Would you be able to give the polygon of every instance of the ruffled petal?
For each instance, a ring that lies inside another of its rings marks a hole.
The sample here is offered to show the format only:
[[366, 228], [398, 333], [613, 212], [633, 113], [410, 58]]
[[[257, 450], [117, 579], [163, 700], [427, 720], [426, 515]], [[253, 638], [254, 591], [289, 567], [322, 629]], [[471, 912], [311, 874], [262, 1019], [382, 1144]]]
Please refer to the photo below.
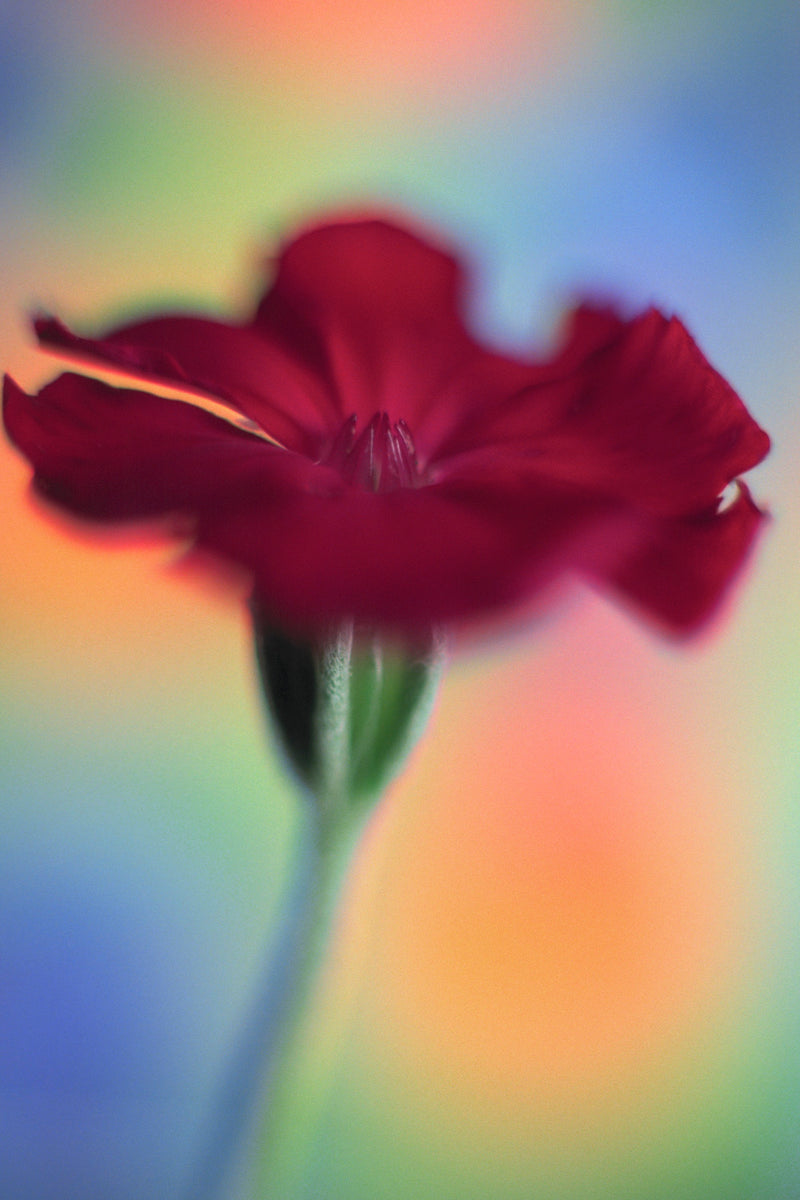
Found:
[[[255, 324], [267, 339], [278, 342], [304, 362], [309, 370], [326, 379], [337, 400], [342, 420], [354, 413], [365, 424], [376, 411], [387, 412], [391, 423], [403, 419], [413, 427], [420, 446], [424, 447], [479, 400], [483, 403], [499, 389], [503, 397], [532, 380], [529, 369], [482, 350], [469, 335], [463, 321], [464, 277], [454, 256], [387, 221], [372, 219], [314, 226], [288, 244], [278, 258], [275, 279], [259, 306]], [[480, 371], [489, 390], [475, 395], [474, 371]], [[436, 414], [430, 439], [423, 422], [427, 413]]]
[[306, 488], [334, 490], [343, 486], [334, 473], [192, 405], [133, 390], [115, 388], [100, 381], [66, 373], [45, 386], [38, 395], [29, 396], [7, 376], [3, 391], [4, 420], [9, 437], [33, 465], [37, 491], [75, 515], [105, 522], [147, 520], [180, 513], [193, 519], [210, 509], [221, 519], [244, 504], [268, 507], [276, 498]]
[[162, 316], [120, 326], [95, 339], [75, 335], [54, 317], [36, 317], [33, 326], [43, 346], [138, 377], [214, 397], [251, 419], [272, 438], [286, 447], [316, 457], [337, 426], [333, 408], [320, 382], [304, 366], [249, 327], [193, 316]]
[[537, 385], [482, 411], [463, 425], [440, 451], [441, 458], [456, 458], [475, 451], [505, 464], [506, 470], [528, 471], [626, 501], [650, 513], [666, 516], [686, 515], [708, 508], [736, 476], [757, 464], [769, 450], [769, 438], [748, 413], [737, 394], [710, 365], [680, 321], [667, 318], [653, 309], [628, 322], [608, 311], [583, 307], [574, 314], [567, 342]]
[[690, 633], [704, 626], [716, 612], [729, 589], [746, 564], [765, 519], [765, 514], [757, 507], [745, 485], [737, 481], [738, 495], [723, 512], [712, 509], [693, 517], [657, 520], [641, 526], [635, 549], [601, 578], [595, 577], [602, 587], [620, 595], [669, 630], [679, 634]]

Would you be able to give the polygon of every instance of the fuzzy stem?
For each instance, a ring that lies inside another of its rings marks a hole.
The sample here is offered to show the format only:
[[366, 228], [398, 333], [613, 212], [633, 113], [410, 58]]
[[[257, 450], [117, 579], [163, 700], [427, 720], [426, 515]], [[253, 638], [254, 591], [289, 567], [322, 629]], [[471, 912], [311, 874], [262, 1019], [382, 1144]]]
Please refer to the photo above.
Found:
[[350, 713], [351, 661], [353, 649], [353, 623], [347, 623], [339, 628], [334, 636], [325, 643], [322, 651], [319, 678], [320, 695], [318, 699], [315, 726], [315, 740], [317, 751], [316, 776], [311, 787], [321, 811], [321, 822], [326, 828], [337, 824], [344, 816], [349, 796], [350, 762]]

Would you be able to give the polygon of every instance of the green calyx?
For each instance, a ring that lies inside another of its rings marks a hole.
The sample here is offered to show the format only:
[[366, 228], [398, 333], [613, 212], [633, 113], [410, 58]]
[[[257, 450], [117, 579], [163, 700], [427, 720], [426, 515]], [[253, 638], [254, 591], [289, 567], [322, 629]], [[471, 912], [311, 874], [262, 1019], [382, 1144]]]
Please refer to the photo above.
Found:
[[375, 633], [361, 634], [348, 623], [314, 642], [299, 640], [274, 627], [254, 609], [256, 655], [264, 697], [285, 754], [300, 780], [316, 799], [326, 818], [334, 821], [360, 810], [378, 797], [398, 773], [426, 725], [433, 704], [443, 665], [443, 640], [433, 632], [413, 648], [392, 643]]

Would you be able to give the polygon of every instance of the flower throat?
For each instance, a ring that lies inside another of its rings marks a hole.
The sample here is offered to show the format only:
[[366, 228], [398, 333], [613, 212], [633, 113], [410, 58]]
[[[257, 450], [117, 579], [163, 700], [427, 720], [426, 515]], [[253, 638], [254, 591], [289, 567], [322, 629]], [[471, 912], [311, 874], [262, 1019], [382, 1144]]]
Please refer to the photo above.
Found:
[[411, 432], [404, 419], [392, 424], [385, 412], [376, 413], [360, 434], [356, 433], [358, 420], [355, 413], [345, 421], [334, 440], [325, 463], [338, 471], [347, 482], [357, 487], [377, 492], [417, 486], [423, 481]]

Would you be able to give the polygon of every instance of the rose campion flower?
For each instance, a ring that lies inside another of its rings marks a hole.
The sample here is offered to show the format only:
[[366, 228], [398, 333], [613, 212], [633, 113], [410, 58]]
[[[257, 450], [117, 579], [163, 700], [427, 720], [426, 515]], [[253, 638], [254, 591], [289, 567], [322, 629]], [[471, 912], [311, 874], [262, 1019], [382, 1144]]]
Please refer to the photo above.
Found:
[[[583, 304], [570, 317], [559, 348], [548, 359], [501, 354], [480, 344], [464, 324], [465, 278], [457, 258], [406, 228], [379, 218], [316, 224], [285, 245], [254, 316], [240, 324], [181, 314], [151, 317], [91, 338], [77, 336], [51, 317], [34, 322], [44, 346], [185, 392], [186, 401], [113, 386], [80, 374], [64, 373], [31, 397], [6, 378], [3, 409], [9, 437], [34, 466], [36, 489], [58, 506], [82, 518], [117, 523], [167, 519], [176, 537], [248, 571], [258, 603], [276, 627], [305, 635], [350, 620], [410, 636], [433, 625], [484, 619], [535, 599], [550, 583], [575, 575], [620, 595], [673, 631], [692, 631], [711, 615], [750, 548], [763, 516], [740, 482], [730, 503], [720, 503], [726, 487], [763, 458], [770, 444], [729, 384], [711, 367], [681, 322], [652, 309], [628, 320], [608, 308]], [[226, 405], [230, 419], [209, 412], [191, 399], [199, 395]]]
[[51, 317], [35, 321], [45, 346], [184, 393], [184, 400], [113, 386], [82, 374], [63, 374], [32, 396], [6, 378], [3, 410], [9, 438], [32, 463], [38, 492], [76, 517], [119, 525], [154, 521], [188, 546], [244, 570], [252, 581], [252, 628], [263, 695], [286, 760], [303, 792], [292, 883], [252, 1014], [244, 1023], [185, 1196], [214, 1200], [252, 1133], [258, 1167], [257, 1195], [299, 1195], [319, 1085], [296, 1104], [295, 1040], [312, 1008], [315, 984], [349, 864], [375, 806], [425, 727], [443, 662], [441, 626], [487, 621], [540, 600], [551, 584], [575, 575], [617, 594], [674, 632], [690, 632], [710, 616], [746, 557], [764, 517], [737, 476], [762, 460], [770, 443], [732, 389], [708, 363], [680, 322], [651, 309], [633, 319], [584, 303], [571, 315], [558, 349], [547, 359], [498, 353], [480, 344], [465, 325], [465, 279], [456, 257], [406, 228], [375, 218], [318, 224], [286, 244], [254, 316], [240, 324], [187, 315], [154, 316], [91, 338], [77, 336]]

